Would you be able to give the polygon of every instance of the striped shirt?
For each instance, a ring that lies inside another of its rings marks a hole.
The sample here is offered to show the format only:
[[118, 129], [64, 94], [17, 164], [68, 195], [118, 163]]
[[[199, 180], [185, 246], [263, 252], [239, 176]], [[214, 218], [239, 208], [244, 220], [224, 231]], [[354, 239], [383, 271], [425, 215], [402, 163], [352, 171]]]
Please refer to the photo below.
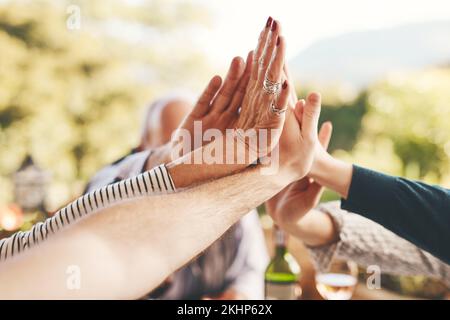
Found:
[[35, 224], [31, 230], [25, 232], [20, 231], [7, 238], [0, 240], [0, 261], [4, 261], [46, 240], [50, 235], [88, 215], [123, 200], [146, 196], [161, 194], [168, 194], [176, 191], [173, 181], [164, 164], [136, 176], [114, 183], [102, 187], [85, 194], [58, 211], [51, 217], [42, 222]]

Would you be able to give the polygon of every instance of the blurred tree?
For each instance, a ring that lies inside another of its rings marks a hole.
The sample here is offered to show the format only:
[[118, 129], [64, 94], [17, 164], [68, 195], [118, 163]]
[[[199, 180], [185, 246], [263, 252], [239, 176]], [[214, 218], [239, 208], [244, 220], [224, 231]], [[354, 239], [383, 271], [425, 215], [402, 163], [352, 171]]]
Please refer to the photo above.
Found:
[[[197, 82], [204, 83], [207, 66], [200, 51], [192, 47], [188, 36], [174, 43], [164, 43], [173, 34], [177, 35], [191, 24], [195, 25], [207, 23], [206, 11], [201, 8], [195, 9], [188, 3], [157, 1], [138, 1], [130, 5], [128, 1], [39, 1], [3, 1], [0, 7], [0, 202], [11, 201], [11, 187], [10, 175], [20, 164], [26, 153], [30, 152], [41, 166], [50, 169], [53, 175], [53, 182], [50, 191], [52, 209], [67, 201], [81, 190], [84, 183], [97, 169], [125, 153], [137, 142], [142, 108], [146, 102], [167, 90], [181, 83], [190, 85], [189, 89], [195, 88]], [[74, 30], [67, 29], [68, 7], [73, 4], [78, 5], [81, 11], [81, 28]], [[129, 39], [128, 34], [138, 34], [133, 41]], [[132, 28], [130, 32], [121, 32], [125, 28]]]
[[431, 182], [438, 183], [448, 179], [450, 171], [450, 93], [448, 89], [450, 85], [450, 68], [436, 68], [408, 75], [395, 75], [390, 77], [385, 81], [374, 85], [370, 90], [368, 97], [369, 112], [364, 119], [364, 133], [361, 141], [374, 141], [374, 139], [385, 138], [391, 140], [394, 152], [401, 162], [401, 175], [417, 179], [424, 179]]
[[356, 163], [388, 173], [415, 179], [424, 180], [430, 183], [439, 183], [445, 186], [450, 186], [450, 94], [448, 88], [450, 84], [450, 67], [440, 67], [409, 74], [396, 74], [367, 88], [351, 101], [336, 98], [334, 91], [329, 89], [323, 92], [324, 100], [321, 121], [330, 120], [334, 123], [334, 130], [330, 150], [337, 156]]

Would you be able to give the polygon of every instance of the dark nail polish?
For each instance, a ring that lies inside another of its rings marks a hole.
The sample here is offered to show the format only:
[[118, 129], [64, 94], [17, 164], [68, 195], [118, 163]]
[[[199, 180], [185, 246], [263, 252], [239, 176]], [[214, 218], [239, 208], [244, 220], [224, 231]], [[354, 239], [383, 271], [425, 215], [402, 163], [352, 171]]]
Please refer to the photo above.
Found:
[[286, 80], [283, 82], [282, 89], [286, 89], [288, 85]]
[[275, 21], [273, 21], [271, 31], [276, 31], [277, 27], [277, 22]]
[[279, 46], [280, 42], [280, 37], [277, 37], [276, 46]]
[[270, 17], [268, 18], [266, 24], [266, 28], [270, 27], [272, 25], [272, 21], [273, 21], [272, 17], [268, 16]]

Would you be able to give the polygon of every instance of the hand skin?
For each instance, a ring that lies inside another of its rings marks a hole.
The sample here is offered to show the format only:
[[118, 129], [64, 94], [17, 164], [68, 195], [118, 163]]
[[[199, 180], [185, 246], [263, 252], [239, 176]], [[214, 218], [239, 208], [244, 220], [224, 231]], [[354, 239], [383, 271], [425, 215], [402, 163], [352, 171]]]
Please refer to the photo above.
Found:
[[180, 133], [183, 130], [187, 130], [192, 138], [190, 142], [190, 148], [185, 148], [186, 151], [190, 151], [201, 146], [195, 146], [194, 123], [199, 120], [202, 125], [202, 135], [206, 130], [214, 128], [219, 130], [224, 133], [226, 129], [231, 128], [238, 116], [237, 109], [241, 103], [248, 83], [250, 72], [252, 52], [250, 52], [244, 67], [244, 63], [241, 57], [235, 57], [232, 61], [225, 80], [223, 84], [220, 76], [214, 76], [210, 81], [198, 100], [193, 109], [184, 120], [172, 137], [171, 141], [160, 147], [154, 149], [152, 155], [146, 162], [146, 171], [162, 163], [168, 163], [175, 159], [173, 152], [173, 148], [181, 140]]
[[[300, 239], [308, 246], [319, 246], [335, 242], [338, 238], [338, 233], [330, 216], [314, 209], [318, 204], [324, 188], [310, 177], [306, 177], [289, 185], [279, 193], [266, 202], [266, 209], [277, 224], [291, 235]], [[322, 127], [319, 133], [319, 140], [322, 146], [320, 149], [326, 150], [330, 141], [332, 130], [332, 126], [330, 122], [325, 122]], [[317, 153], [322, 151], [315, 151]]]

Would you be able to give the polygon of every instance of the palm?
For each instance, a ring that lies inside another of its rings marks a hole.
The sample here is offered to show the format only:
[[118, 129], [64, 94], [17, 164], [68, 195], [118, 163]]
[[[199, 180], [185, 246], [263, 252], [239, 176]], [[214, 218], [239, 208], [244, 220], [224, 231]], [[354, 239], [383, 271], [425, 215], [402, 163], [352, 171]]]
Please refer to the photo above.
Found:
[[308, 178], [306, 177], [289, 185], [276, 196], [268, 201], [268, 209], [269, 213], [276, 223], [282, 226], [294, 223], [299, 220], [308, 212], [315, 207], [318, 203], [322, 192], [322, 188]]

